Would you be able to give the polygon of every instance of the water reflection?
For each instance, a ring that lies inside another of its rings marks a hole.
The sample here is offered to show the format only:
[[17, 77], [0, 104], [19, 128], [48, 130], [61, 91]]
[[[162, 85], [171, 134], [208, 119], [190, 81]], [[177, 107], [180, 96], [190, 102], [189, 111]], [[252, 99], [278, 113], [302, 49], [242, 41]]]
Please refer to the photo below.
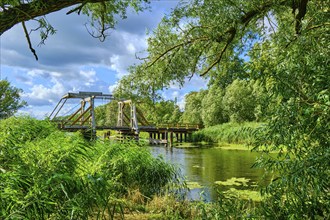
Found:
[[[229, 188], [246, 189], [256, 189], [256, 183], [263, 184], [261, 178], [264, 172], [260, 169], [251, 168], [255, 161], [259, 153], [242, 150], [232, 150], [217, 148], [167, 148], [160, 145], [158, 146], [151, 146], [151, 151], [155, 156], [160, 155], [167, 161], [178, 165], [181, 169], [188, 182], [197, 182], [204, 188], [192, 189], [188, 196], [192, 199], [201, 199], [201, 194], [203, 194], [202, 199], [208, 200], [215, 200], [217, 196], [217, 190], [228, 190]], [[225, 181], [234, 177], [239, 178], [243, 178], [250, 179], [246, 186], [221, 186], [215, 185], [215, 181]]]

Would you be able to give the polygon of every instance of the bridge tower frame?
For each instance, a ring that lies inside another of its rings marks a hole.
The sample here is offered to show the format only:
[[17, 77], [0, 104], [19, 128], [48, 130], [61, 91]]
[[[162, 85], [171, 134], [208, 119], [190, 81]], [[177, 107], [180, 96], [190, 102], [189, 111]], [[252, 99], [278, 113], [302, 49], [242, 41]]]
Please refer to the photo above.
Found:
[[[119, 101], [118, 104], [118, 113], [117, 126], [120, 127], [124, 127], [125, 125], [125, 124], [131, 127], [131, 128], [137, 136], [139, 133], [139, 128], [137, 116], [137, 112], [136, 107], [132, 100], [125, 100], [123, 101]], [[130, 111], [130, 117], [128, 117], [124, 111], [126, 105], [129, 105]]]
[[[80, 104], [80, 108], [65, 120], [59, 120], [60, 123], [58, 124], [59, 128], [63, 129], [72, 130], [79, 128], [86, 129], [91, 129], [92, 133], [92, 136], [96, 134], [95, 108], [95, 99], [108, 99], [113, 100], [113, 96], [109, 94], [104, 94], [100, 92], [80, 92], [78, 93], [68, 93], [63, 96], [49, 116], [49, 119], [53, 121], [58, 121], [56, 117], [62, 109], [64, 105], [68, 99], [81, 99]], [[88, 108], [85, 104], [89, 103]]]

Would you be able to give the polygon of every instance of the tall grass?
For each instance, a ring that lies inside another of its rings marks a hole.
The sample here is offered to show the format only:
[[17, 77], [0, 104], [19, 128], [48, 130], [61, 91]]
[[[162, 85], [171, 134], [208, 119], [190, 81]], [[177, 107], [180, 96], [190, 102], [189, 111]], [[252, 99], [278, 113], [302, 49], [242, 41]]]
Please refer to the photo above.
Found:
[[250, 200], [244, 200], [240, 197], [231, 195], [231, 196], [226, 195], [223, 193], [219, 192], [217, 200], [213, 202], [195, 201], [190, 201], [186, 200], [182, 201], [178, 201], [175, 197], [169, 195], [161, 197], [154, 197], [153, 200], [148, 203], [146, 209], [151, 213], [160, 213], [159, 219], [191, 219], [202, 220], [211, 219], [209, 220], [218, 219], [264, 219], [262, 214], [258, 208], [258, 205], [254, 202]]
[[258, 127], [262, 126], [262, 123], [253, 122], [235, 123], [229, 122], [231, 123], [226, 123], [219, 125], [208, 127], [194, 133], [193, 134], [193, 141], [198, 142], [202, 141], [211, 142], [229, 143], [242, 144], [248, 144], [252, 142], [254, 137], [254, 133]]
[[168, 164], [160, 157], [154, 158], [146, 146], [139, 146], [134, 142], [115, 143], [108, 141], [104, 142], [96, 142], [95, 146], [96, 154], [94, 150], [93, 158], [88, 165], [91, 173], [104, 172], [108, 174], [111, 178], [116, 180], [121, 185], [117, 185], [117, 190], [126, 193], [131, 189], [139, 189], [141, 193], [147, 196], [151, 196], [156, 193], [160, 193], [163, 188], [172, 180], [172, 183], [179, 182], [180, 178], [178, 171], [173, 165]]
[[28, 117], [12, 118], [0, 121], [0, 215], [0, 219], [87, 219], [91, 216], [95, 218], [113, 218], [116, 212], [123, 215], [126, 202], [124, 198], [131, 189], [138, 189], [147, 196], [161, 192], [170, 181], [178, 182], [177, 172], [174, 167], [167, 164], [160, 158], [153, 158], [149, 151], [132, 143], [116, 144], [96, 141], [92, 143], [86, 142], [80, 133], [66, 133], [59, 131], [48, 121], [40, 121]]

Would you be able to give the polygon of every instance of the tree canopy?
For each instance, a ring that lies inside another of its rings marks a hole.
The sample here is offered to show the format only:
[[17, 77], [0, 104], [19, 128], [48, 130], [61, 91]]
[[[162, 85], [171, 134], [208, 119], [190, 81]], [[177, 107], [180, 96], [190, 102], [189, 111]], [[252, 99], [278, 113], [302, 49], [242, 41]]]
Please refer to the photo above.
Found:
[[[145, 63], [134, 68], [134, 75], [125, 77], [124, 81], [131, 81], [138, 76], [152, 82], [155, 89], [170, 85], [173, 80], [182, 84], [188, 78], [195, 74], [205, 75], [215, 71], [220, 72], [236, 60], [232, 57], [247, 56], [247, 52], [257, 49], [252, 46], [257, 42], [264, 42], [272, 38], [280, 38], [286, 40], [277, 46], [290, 47], [292, 42], [296, 42], [296, 39], [319, 29], [325, 29], [328, 25], [326, 18], [328, 1], [285, 0], [279, 1], [266, 0], [262, 1], [225, 1], [211, 0], [206, 2], [193, 0], [191, 1], [184, 1], [168, 16], [164, 18], [148, 40], [148, 48], [149, 56], [144, 59]], [[146, 85], [140, 85], [142, 91], [148, 89]], [[324, 19], [310, 19], [315, 16]], [[281, 28], [284, 24], [285, 29]]]
[[26, 102], [20, 100], [20, 94], [23, 90], [16, 88], [12, 86], [10, 86], [10, 83], [6, 80], [0, 80], [0, 119], [6, 118], [11, 116], [15, 113], [16, 113], [18, 109], [24, 107], [26, 104]]

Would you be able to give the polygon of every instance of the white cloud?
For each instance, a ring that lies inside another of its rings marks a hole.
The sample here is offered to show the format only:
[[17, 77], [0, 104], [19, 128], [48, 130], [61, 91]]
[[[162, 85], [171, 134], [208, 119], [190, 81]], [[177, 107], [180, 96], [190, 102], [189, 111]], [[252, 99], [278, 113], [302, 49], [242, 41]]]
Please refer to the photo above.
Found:
[[96, 72], [94, 70], [86, 71], [81, 70], [79, 73], [80, 77], [81, 75], [80, 80], [83, 80], [85, 86], [89, 87], [93, 85], [94, 85], [94, 84], [97, 80]]
[[131, 43], [129, 43], [126, 48], [127, 48], [127, 50], [131, 55], [135, 55], [136, 51], [136, 50], [135, 46]]
[[177, 105], [179, 106], [180, 110], [182, 110], [183, 112], [185, 105], [185, 95], [187, 94], [183, 94], [180, 98], [179, 100], [178, 98]]
[[114, 83], [116, 84], [111, 85], [108, 87], [108, 91], [112, 94], [115, 89], [117, 88], [118, 84], [119, 83]]
[[15, 114], [18, 115], [29, 115], [36, 118], [41, 119], [45, 118], [49, 113], [49, 110], [45, 109], [41, 110], [29, 107], [22, 110], [17, 110], [19, 111]]
[[56, 102], [59, 100], [61, 96], [67, 92], [65, 86], [60, 82], [54, 79], [51, 80], [51, 81], [53, 85], [51, 87], [47, 87], [43, 85], [39, 84], [33, 86], [30, 90], [30, 92], [27, 92], [22, 94], [22, 98], [27, 101], [29, 105], [33, 106], [34, 105], [48, 105]]
[[179, 91], [173, 91], [171, 95], [172, 99], [178, 98], [180, 94]]

